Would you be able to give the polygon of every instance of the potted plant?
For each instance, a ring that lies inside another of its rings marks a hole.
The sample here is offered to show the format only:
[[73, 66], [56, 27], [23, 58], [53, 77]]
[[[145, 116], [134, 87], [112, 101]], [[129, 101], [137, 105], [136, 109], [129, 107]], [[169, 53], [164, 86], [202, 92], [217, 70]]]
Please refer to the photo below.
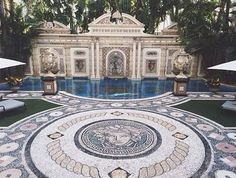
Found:
[[219, 90], [220, 84], [220, 80], [219, 76], [215, 76], [211, 78], [207, 81], [207, 83], [209, 90], [209, 91], [214, 92], [220, 91]]
[[8, 83], [10, 87], [10, 90], [13, 92], [17, 92], [19, 88], [20, 85], [22, 84], [23, 80], [21, 77], [13, 76], [8, 76], [10, 77], [6, 77], [5, 79]]

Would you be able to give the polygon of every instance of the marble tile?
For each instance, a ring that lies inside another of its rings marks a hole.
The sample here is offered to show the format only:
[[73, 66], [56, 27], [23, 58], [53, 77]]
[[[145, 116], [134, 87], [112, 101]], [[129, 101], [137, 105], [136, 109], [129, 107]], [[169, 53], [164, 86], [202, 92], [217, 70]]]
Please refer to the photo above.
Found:
[[217, 133], [211, 133], [211, 135], [210, 133], [208, 137], [213, 138], [213, 139], [221, 141], [222, 140], [225, 138], [224, 136]]
[[19, 144], [14, 142], [9, 142], [11, 143], [7, 143], [0, 146], [0, 153], [6, 153], [14, 151], [15, 151], [17, 148], [18, 150]]
[[222, 143], [218, 143], [216, 146], [217, 149], [227, 153], [235, 153], [236, 151], [236, 147], [230, 144], [221, 142]]
[[226, 170], [219, 170], [215, 172], [215, 177], [218, 178], [235, 178], [236, 176], [236, 174], [234, 172]]
[[236, 133], [228, 133], [227, 136], [231, 139], [235, 140], [236, 142]]
[[16, 133], [8, 135], [8, 136], [11, 140], [15, 140], [25, 137], [26, 135], [21, 132], [16, 132]]
[[171, 112], [170, 115], [176, 117], [183, 117], [185, 115], [183, 113], [179, 112]]
[[219, 160], [223, 161], [223, 162], [231, 167], [236, 167], [236, 158], [231, 156], [227, 156], [227, 157], [222, 158]]
[[0, 173], [0, 177], [3, 178], [10, 178], [8, 177], [13, 178], [20, 178], [22, 174], [21, 170], [17, 169], [8, 169], [6, 170], [5, 170], [1, 172]]
[[44, 116], [45, 117], [40, 117], [36, 119], [36, 122], [47, 122], [48, 121], [48, 117]]
[[0, 157], [0, 167], [5, 167], [10, 164], [15, 160], [17, 159], [14, 157], [5, 155], [5, 156]]
[[55, 117], [63, 115], [64, 113], [60, 111], [54, 111], [56, 112], [52, 112], [48, 115], [51, 116]]
[[0, 132], [0, 139], [2, 139], [7, 136], [7, 133], [3, 132]]
[[111, 178], [128, 178], [130, 175], [128, 172], [120, 168], [118, 168], [114, 170], [108, 174], [110, 177]]
[[211, 131], [215, 129], [211, 126], [207, 124], [199, 124], [198, 123], [197, 128], [204, 131]]
[[25, 131], [29, 130], [33, 130], [37, 128], [37, 124], [31, 123], [27, 123], [23, 125], [20, 127], [20, 130]]
[[178, 139], [183, 140], [187, 138], [189, 136], [179, 132], [176, 132], [176, 133], [171, 136], [173, 136]]

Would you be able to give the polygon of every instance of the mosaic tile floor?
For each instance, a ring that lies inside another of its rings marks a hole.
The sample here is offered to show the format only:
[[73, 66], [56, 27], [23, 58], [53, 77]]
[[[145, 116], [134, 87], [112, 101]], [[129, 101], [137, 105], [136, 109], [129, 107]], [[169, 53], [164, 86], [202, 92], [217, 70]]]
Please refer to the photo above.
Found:
[[13, 94], [1, 92], [5, 98], [42, 98], [48, 101], [61, 104], [61, 107], [42, 112], [29, 117], [7, 128], [1, 128], [0, 133], [0, 178], [12, 177], [16, 178], [20, 177], [24, 178], [29, 177], [72, 178], [76, 177], [81, 178], [152, 178], [156, 177], [169, 178], [185, 178], [189, 177], [196, 178], [202, 177], [231, 178], [236, 178], [236, 128], [226, 128], [200, 116], [171, 107], [179, 103], [194, 99], [211, 100], [215, 99], [230, 100], [235, 99], [236, 93], [221, 93], [217, 94], [205, 93], [189, 93], [188, 97], [175, 97], [170, 92], [158, 97], [145, 99], [118, 101], [114, 100], [100, 100], [78, 97], [62, 92], [54, 96], [42, 96], [42, 92], [21, 92]]

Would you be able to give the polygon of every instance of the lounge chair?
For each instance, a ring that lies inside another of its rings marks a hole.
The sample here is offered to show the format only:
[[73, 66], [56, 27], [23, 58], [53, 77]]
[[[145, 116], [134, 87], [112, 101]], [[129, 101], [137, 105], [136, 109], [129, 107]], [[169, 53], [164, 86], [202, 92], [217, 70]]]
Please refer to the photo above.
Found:
[[0, 113], [3, 112], [4, 112], [15, 109], [22, 107], [25, 107], [25, 103], [24, 102], [11, 99], [7, 99], [9, 100], [4, 100], [0, 101]]
[[226, 101], [222, 106], [222, 108], [226, 110], [235, 111], [236, 113], [236, 101]]

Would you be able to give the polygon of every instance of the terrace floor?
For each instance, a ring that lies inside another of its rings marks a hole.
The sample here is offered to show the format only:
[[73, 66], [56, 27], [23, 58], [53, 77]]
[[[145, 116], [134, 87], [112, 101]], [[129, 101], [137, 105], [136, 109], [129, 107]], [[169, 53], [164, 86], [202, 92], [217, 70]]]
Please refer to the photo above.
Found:
[[107, 100], [82, 98], [62, 92], [54, 96], [42, 96], [42, 92], [23, 92], [13, 93], [1, 92], [5, 98], [25, 99], [40, 98], [62, 105], [59, 107], [41, 112], [26, 118], [6, 128], [0, 128], [0, 177], [20, 177], [24, 178], [28, 177], [73, 178], [149, 178], [154, 177], [173, 178], [185, 178], [189, 177], [196, 178], [202, 177], [231, 178], [236, 178], [236, 128], [231, 127], [227, 128], [220, 125], [201, 116], [175, 108], [170, 106], [190, 100], [232, 100], [236, 98], [236, 93], [189, 93], [187, 97], [177, 97], [169, 93], [153, 98], [130, 100]]

